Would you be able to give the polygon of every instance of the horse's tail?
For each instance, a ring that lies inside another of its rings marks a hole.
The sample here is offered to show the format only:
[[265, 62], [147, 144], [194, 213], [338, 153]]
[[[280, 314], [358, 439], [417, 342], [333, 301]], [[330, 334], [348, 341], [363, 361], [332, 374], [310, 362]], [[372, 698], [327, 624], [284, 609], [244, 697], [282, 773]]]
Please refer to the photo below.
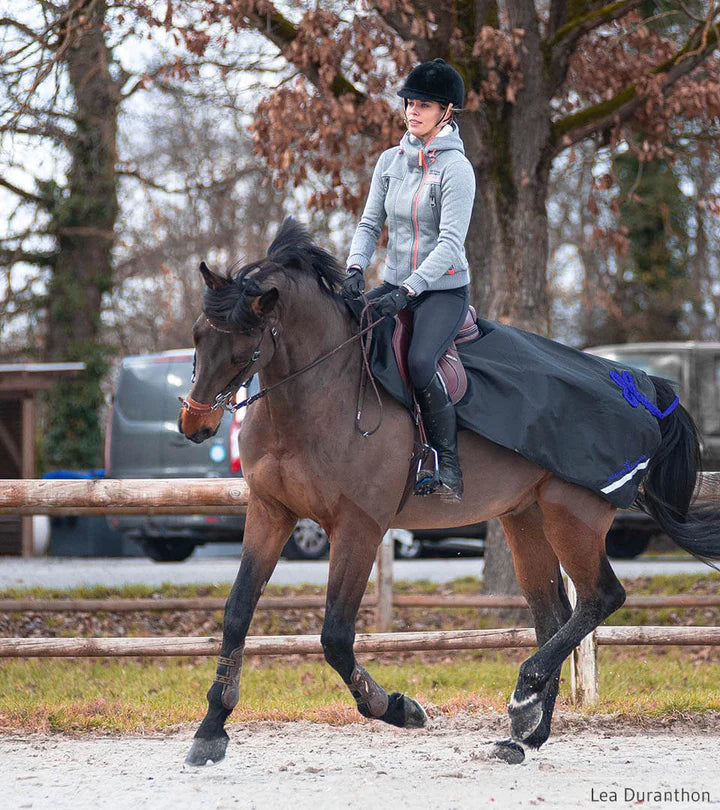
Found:
[[[716, 568], [713, 562], [720, 560], [720, 503], [693, 503], [693, 497], [701, 467], [700, 447], [697, 429], [691, 415], [679, 404], [672, 412], [660, 420], [661, 444], [650, 462], [637, 505], [653, 518], [678, 546]], [[658, 408], [663, 412], [676, 399], [676, 393], [665, 379], [650, 377], [656, 390]]]

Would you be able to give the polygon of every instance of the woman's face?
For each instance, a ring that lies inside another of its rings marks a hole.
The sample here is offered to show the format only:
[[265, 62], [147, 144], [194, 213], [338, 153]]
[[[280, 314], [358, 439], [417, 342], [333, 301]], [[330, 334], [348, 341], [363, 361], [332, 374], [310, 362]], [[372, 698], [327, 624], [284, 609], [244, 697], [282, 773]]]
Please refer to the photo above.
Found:
[[437, 102], [424, 100], [408, 99], [405, 111], [408, 131], [413, 135], [423, 140], [429, 137], [435, 130], [436, 126], [441, 119], [445, 121], [445, 114], [448, 110]]

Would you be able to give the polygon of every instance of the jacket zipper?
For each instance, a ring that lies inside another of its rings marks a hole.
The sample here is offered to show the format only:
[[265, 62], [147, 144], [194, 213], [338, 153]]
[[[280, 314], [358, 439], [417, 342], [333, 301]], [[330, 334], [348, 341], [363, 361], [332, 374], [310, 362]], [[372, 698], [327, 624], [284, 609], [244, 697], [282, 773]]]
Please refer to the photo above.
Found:
[[417, 215], [419, 197], [426, 181], [428, 169], [423, 150], [419, 151], [419, 163], [423, 168], [423, 176], [419, 187], [413, 202], [413, 220], [415, 231], [415, 235], [413, 253], [412, 272], [415, 272], [417, 268], [417, 256], [419, 245], [419, 225]]

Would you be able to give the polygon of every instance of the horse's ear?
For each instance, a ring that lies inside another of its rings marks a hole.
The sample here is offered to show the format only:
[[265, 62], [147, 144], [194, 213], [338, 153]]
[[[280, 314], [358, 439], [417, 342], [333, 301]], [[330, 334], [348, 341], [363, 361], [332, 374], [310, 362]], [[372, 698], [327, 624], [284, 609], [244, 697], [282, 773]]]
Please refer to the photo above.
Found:
[[277, 289], [273, 287], [259, 296], [252, 300], [251, 309], [259, 316], [263, 316], [269, 313], [275, 306], [279, 298], [279, 293]]
[[202, 261], [199, 268], [207, 287], [213, 291], [218, 290], [224, 287], [229, 283], [228, 280], [222, 277], [210, 270], [204, 261]]

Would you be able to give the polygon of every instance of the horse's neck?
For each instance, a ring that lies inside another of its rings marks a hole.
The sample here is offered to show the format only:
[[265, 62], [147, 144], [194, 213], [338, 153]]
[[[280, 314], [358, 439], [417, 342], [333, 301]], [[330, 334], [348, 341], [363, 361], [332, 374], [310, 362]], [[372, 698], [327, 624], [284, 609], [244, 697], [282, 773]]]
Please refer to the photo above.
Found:
[[317, 291], [309, 292], [303, 284], [300, 291], [294, 291], [289, 302], [283, 308], [278, 328], [278, 345], [272, 360], [259, 374], [263, 387], [281, 383], [272, 393], [271, 403], [273, 407], [298, 409], [310, 398], [318, 405], [318, 390], [324, 391], [326, 396], [333, 396], [339, 387], [346, 384], [356, 386], [360, 359], [358, 342], [354, 341], [336, 353], [286, 383], [282, 381], [350, 339], [355, 331], [351, 314], [329, 297]]

